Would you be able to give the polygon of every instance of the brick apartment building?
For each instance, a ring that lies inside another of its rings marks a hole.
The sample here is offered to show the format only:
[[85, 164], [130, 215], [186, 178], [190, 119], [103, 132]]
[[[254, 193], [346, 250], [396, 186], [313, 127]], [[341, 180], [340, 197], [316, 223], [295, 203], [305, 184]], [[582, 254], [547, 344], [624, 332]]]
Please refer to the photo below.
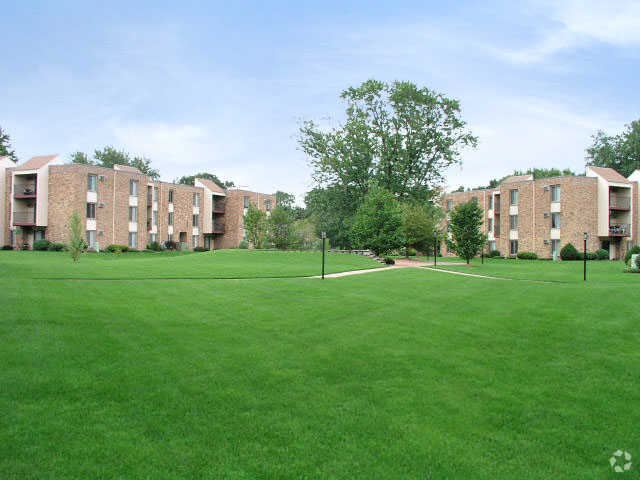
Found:
[[250, 202], [269, 214], [275, 203], [275, 196], [241, 190], [223, 188], [210, 180], [196, 179], [194, 186], [155, 181], [135, 168], [115, 165], [113, 169], [90, 165], [63, 164], [57, 155], [34, 157], [18, 167], [6, 157], [0, 157], [0, 245], [11, 245], [18, 249], [27, 244], [30, 248], [34, 241], [45, 238], [53, 242], [63, 242], [67, 240], [66, 227], [70, 215], [75, 211], [80, 215], [85, 229], [87, 243], [93, 248], [103, 248], [110, 244], [122, 244], [143, 250], [151, 241], [163, 242], [170, 240], [180, 243], [183, 248], [203, 247], [213, 249], [237, 247], [244, 236], [243, 219]]
[[[541, 258], [558, 258], [560, 249], [569, 242], [582, 251], [584, 233], [588, 233], [588, 251], [592, 252], [601, 249], [609, 250], [611, 260], [622, 258], [628, 249], [639, 242], [639, 227], [638, 212], [640, 208], [638, 189], [640, 181], [640, 170], [636, 170], [628, 179], [611, 168], [587, 167], [585, 176], [566, 176], [534, 180], [532, 175], [509, 177], [493, 188], [445, 194], [443, 198], [445, 211], [450, 211], [455, 205], [473, 200], [478, 202], [484, 212], [483, 232], [488, 235], [488, 250], [499, 250], [502, 255], [514, 256], [520, 251], [534, 252]], [[452, 254], [443, 244], [443, 254]]]

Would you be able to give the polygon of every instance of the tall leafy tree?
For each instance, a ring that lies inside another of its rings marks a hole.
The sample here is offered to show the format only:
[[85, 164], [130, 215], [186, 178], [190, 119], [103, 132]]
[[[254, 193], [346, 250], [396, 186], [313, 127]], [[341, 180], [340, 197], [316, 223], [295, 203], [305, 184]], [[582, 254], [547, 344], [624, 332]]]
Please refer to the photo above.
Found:
[[394, 82], [390, 84], [374, 80], [368, 80], [358, 87], [347, 88], [340, 96], [346, 103], [346, 120], [343, 125], [327, 131], [322, 129], [312, 121], [305, 121], [300, 129], [299, 144], [310, 160], [314, 179], [320, 186], [341, 185], [356, 189], [362, 197], [366, 193], [372, 180], [399, 198], [429, 198], [433, 188], [442, 183], [444, 169], [459, 162], [461, 148], [476, 146], [477, 139], [470, 133], [461, 117], [459, 102], [426, 88], [420, 88], [410, 82]]
[[112, 169], [115, 164], [129, 166], [136, 168], [153, 179], [157, 179], [161, 176], [158, 170], [152, 168], [150, 158], [136, 156], [132, 157], [130, 154], [123, 150], [117, 150], [112, 146], [106, 146], [102, 150], [96, 149], [91, 159], [86, 153], [75, 151], [71, 156], [71, 163], [95, 165]]
[[18, 159], [15, 152], [12, 148], [11, 140], [10, 136], [2, 128], [0, 125], [0, 156], [8, 156], [12, 161], [17, 163]]
[[227, 188], [232, 187], [235, 185], [233, 181], [222, 181], [214, 174], [209, 173], [205, 172], [201, 172], [194, 175], [186, 176], [182, 176], [174, 182], [178, 184], [191, 185], [193, 186], [195, 183], [195, 179], [198, 178], [206, 179], [214, 182], [223, 188]]
[[606, 167], [613, 168], [621, 174], [626, 177], [632, 174], [636, 169], [640, 169], [640, 120], [636, 120], [625, 126], [624, 132], [614, 136], [609, 136], [603, 131], [599, 131], [592, 136], [593, 141], [590, 147], [586, 149], [588, 156], [587, 165]]
[[246, 233], [247, 239], [254, 248], [262, 248], [267, 234], [267, 222], [266, 213], [257, 208], [253, 203], [250, 203], [244, 218], [244, 228]]
[[352, 244], [351, 229], [357, 208], [362, 200], [354, 190], [343, 186], [332, 186], [324, 188], [316, 188], [307, 193], [305, 197], [306, 211], [316, 226], [318, 235], [325, 231], [330, 240], [332, 245], [343, 248], [350, 248]]
[[270, 239], [275, 248], [282, 249], [291, 248], [296, 240], [294, 226], [294, 220], [289, 210], [286, 209], [282, 206], [277, 206], [271, 213], [268, 219]]
[[403, 246], [405, 241], [402, 229], [402, 210], [394, 195], [381, 187], [374, 184], [370, 188], [356, 214], [352, 230], [353, 241], [357, 246], [369, 249], [377, 255], [383, 254]]
[[466, 261], [468, 264], [472, 258], [479, 254], [486, 241], [486, 236], [481, 231], [481, 227], [483, 220], [483, 211], [476, 201], [471, 201], [457, 205], [451, 212], [448, 227], [452, 237], [448, 240], [449, 248]]

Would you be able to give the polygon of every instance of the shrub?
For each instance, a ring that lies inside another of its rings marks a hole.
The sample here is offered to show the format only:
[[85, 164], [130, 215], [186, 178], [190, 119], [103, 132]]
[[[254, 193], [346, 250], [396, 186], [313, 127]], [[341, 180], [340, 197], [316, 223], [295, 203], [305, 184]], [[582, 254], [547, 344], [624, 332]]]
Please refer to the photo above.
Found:
[[238, 248], [243, 249], [247, 249], [248, 247], [249, 246], [247, 241], [245, 240], [243, 240], [239, 243]]
[[50, 245], [48, 247], [48, 251], [64, 251], [66, 250], [66, 246], [64, 243], [54, 242], [55, 243], [50, 243]]
[[52, 245], [50, 241], [46, 239], [42, 239], [37, 241], [33, 243], [33, 250], [40, 251], [44, 251], [48, 250], [49, 246]]
[[608, 260], [609, 258], [609, 253], [608, 251], [603, 249], [600, 249], [595, 252], [595, 253], [598, 260]]
[[2, 245], [2, 250], [6, 250], [5, 251], [9, 250], [13, 250], [13, 246], [9, 245], [4, 245], [3, 247]]
[[25, 251], [30, 249], [29, 244], [27, 243], [25, 243], [21, 245], [20, 249]]
[[587, 252], [586, 255], [586, 259], [589, 260], [596, 260], [597, 258], [597, 254], [594, 252]]
[[405, 253], [406, 256], [409, 257], [416, 256], [417, 254], [416, 250], [412, 249], [407, 249]]
[[204, 252], [208, 251], [208, 249], [204, 247], [200, 246], [193, 248], [194, 253], [195, 252]]
[[501, 254], [499, 250], [491, 250], [488, 254], [487, 256], [490, 258], [499, 257], [501, 256]]
[[640, 271], [640, 256], [639, 256], [637, 257], [636, 258], [636, 266]]
[[176, 242], [172, 240], [166, 240], [164, 244], [164, 248], [168, 250], [177, 250], [178, 246], [177, 242]]
[[568, 243], [561, 249], [560, 254], [561, 259], [565, 261], [570, 260], [578, 260], [580, 257], [580, 255], [576, 248], [570, 243]]
[[111, 244], [106, 247], [105, 250], [111, 253], [122, 252], [127, 252], [130, 250], [128, 246], [128, 245]]
[[517, 253], [517, 257], [518, 259], [531, 260], [535, 260], [538, 258], [537, 254], [533, 252], [522, 251]]
[[630, 260], [632, 255], [636, 254], [640, 254], [640, 246], [636, 245], [627, 251], [624, 258], [625, 264], [628, 264]]
[[395, 260], [393, 258], [386, 256], [388, 257], [384, 257], [383, 261], [384, 259], [385, 264], [389, 265], [393, 265], [395, 264]]
[[146, 248], [147, 250], [156, 251], [162, 251], [163, 249], [162, 245], [159, 242], [155, 241], [149, 243]]

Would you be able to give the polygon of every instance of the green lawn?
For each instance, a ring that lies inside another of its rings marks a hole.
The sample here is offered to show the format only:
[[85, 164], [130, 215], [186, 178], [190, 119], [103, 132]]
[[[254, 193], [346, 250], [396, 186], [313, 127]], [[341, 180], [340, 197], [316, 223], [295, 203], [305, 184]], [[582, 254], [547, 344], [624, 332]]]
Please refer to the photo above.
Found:
[[[524, 279], [559, 282], [584, 283], [583, 270], [584, 266], [582, 261], [559, 261], [535, 260], [503, 259], [485, 259], [482, 265], [480, 259], [475, 258], [470, 265], [453, 265], [437, 267], [443, 269], [515, 279]], [[609, 285], [631, 285], [640, 286], [640, 274], [623, 274], [624, 265], [623, 261], [587, 261], [587, 280], [591, 282], [604, 282]]]
[[[42, 278], [133, 279], [164, 278], [243, 278], [309, 276], [321, 274], [321, 252], [289, 252], [246, 250], [220, 250], [200, 253], [164, 252], [160, 253], [123, 253], [119, 256], [115, 254], [84, 254], [78, 263], [71, 262], [68, 253], [60, 252], [0, 251], [0, 271], [6, 272], [12, 277]], [[326, 274], [358, 269], [377, 268], [384, 265], [362, 256], [334, 253], [326, 253]]]
[[[636, 275], [610, 273], [598, 282], [549, 284], [478, 279], [413, 268], [322, 280], [308, 278], [215, 280], [63, 280], [36, 278], [69, 276], [73, 268], [63, 256], [1, 253], [0, 297], [0, 478], [62, 479], [66, 478], [385, 479], [571, 479], [638, 478], [638, 465], [618, 476], [607, 463], [613, 451], [621, 448], [640, 458], [640, 337]], [[249, 262], [270, 273], [276, 263], [281, 274], [298, 274], [309, 257], [267, 252], [236, 251], [155, 258], [155, 268], [135, 266], [151, 260], [83, 258], [77, 267], [96, 279], [105, 278], [101, 269], [119, 265], [111, 274], [137, 276], [159, 270], [187, 277], [224, 266], [240, 274]]]

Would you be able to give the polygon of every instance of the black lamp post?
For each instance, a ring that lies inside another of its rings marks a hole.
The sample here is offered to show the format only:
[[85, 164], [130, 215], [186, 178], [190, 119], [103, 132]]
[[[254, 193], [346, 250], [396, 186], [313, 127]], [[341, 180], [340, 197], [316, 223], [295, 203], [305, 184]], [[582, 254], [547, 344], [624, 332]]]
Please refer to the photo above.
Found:
[[434, 268], [436, 268], [437, 264], [437, 233], [435, 230], [433, 234], [434, 238]]
[[322, 279], [324, 279], [325, 273], [325, 248], [326, 232], [323, 231], [321, 234], [322, 242]]
[[586, 281], [587, 279], [586, 275], [587, 269], [587, 247], [588, 233], [584, 231], [583, 238], [584, 242], [583, 251], [583, 280]]

